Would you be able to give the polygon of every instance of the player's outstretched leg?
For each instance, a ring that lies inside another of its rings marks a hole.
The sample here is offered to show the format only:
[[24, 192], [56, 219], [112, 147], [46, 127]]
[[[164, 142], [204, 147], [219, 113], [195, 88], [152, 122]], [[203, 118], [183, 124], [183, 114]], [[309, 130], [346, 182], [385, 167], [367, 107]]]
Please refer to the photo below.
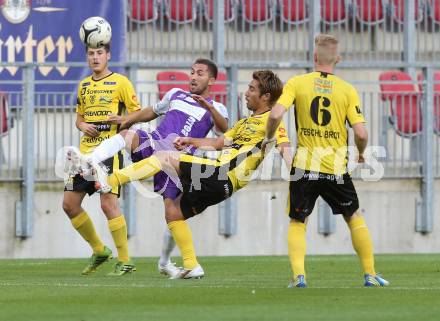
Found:
[[67, 176], [73, 177], [78, 174], [82, 175], [83, 173], [84, 165], [86, 165], [86, 162], [84, 162], [84, 158], [77, 147], [73, 146], [69, 146], [66, 150], [65, 163], [64, 171]]
[[88, 159], [94, 163], [97, 164], [102, 162], [109, 158], [113, 157], [115, 155], [120, 151], [126, 147], [126, 137], [131, 137], [136, 134], [127, 130], [123, 130], [123, 131], [101, 142], [94, 150], [91, 154], [87, 155]]

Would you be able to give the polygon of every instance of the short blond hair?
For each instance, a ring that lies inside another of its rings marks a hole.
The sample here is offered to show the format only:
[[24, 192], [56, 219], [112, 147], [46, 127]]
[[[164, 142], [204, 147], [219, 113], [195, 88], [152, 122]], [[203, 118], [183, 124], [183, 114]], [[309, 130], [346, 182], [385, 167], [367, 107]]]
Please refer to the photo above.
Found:
[[336, 37], [332, 35], [326, 34], [320, 34], [315, 37], [315, 52], [317, 56], [317, 60], [318, 64], [323, 65], [332, 65], [336, 63], [338, 58], [338, 41]]

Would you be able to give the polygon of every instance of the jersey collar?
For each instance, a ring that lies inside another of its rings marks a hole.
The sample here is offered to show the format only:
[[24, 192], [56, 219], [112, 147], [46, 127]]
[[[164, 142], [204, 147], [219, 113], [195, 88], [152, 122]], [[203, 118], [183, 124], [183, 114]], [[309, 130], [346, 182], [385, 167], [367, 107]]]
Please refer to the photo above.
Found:
[[317, 71], [319, 70], [315, 71], [315, 72], [319, 73], [321, 77], [326, 78], [327, 78], [328, 75], [333, 75], [335, 74], [326, 72], [322, 71]]
[[110, 73], [110, 74], [102, 78], [98, 79], [94, 79], [92, 75], [91, 78], [91, 80], [95, 82], [97, 82], [107, 78], [111, 76], [112, 74], [113, 76], [113, 72]]

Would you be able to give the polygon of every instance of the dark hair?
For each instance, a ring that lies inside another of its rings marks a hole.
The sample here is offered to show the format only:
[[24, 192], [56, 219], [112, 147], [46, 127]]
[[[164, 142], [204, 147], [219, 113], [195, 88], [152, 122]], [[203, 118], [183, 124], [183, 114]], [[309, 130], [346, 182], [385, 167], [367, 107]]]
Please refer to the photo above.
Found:
[[204, 58], [199, 58], [193, 63], [196, 64], [202, 64], [207, 66], [210, 76], [216, 79], [217, 79], [218, 72], [218, 68], [216, 64], [212, 61], [208, 59]]
[[[107, 53], [110, 52], [110, 43], [106, 44], [100, 47], [96, 48], [91, 48], [93, 49], [97, 49], [103, 47], [106, 51]], [[86, 45], [85, 48], [86, 48], [86, 52], [87, 52], [89, 48], [90, 47]]]
[[273, 106], [281, 95], [283, 88], [283, 84], [277, 75], [270, 70], [262, 70], [253, 72], [253, 79], [258, 81], [258, 87], [261, 95], [268, 93], [270, 94], [270, 98], [269, 102], [270, 106]]

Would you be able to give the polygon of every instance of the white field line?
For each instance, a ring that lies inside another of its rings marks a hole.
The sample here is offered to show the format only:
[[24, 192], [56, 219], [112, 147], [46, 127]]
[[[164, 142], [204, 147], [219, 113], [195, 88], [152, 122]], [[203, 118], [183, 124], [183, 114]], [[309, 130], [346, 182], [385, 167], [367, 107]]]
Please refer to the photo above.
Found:
[[[162, 285], [136, 284], [93, 284], [71, 283], [58, 283], [36, 282], [32, 283], [24, 282], [0, 282], [0, 286], [19, 287], [26, 287], [35, 286], [62, 287], [107, 288], [115, 287], [134, 288], [176, 288], [169, 283], [165, 283]], [[245, 289], [244, 287], [236, 286], [214, 285], [201, 284], [197, 285], [198, 280], [176, 280], [172, 282], [186, 282], [191, 283], [191, 288], [222, 288], [229, 289], [227, 288], [236, 289], [241, 288]], [[421, 291], [440, 291], [440, 287], [391, 287], [382, 288], [383, 291], [412, 291], [416, 290]], [[306, 289], [289, 289], [289, 291], [306, 291], [316, 289], [363, 289], [366, 291], [373, 288], [355, 287], [324, 287], [317, 286], [315, 287], [310, 287]], [[266, 286], [264, 287], [256, 287], [248, 290], [282, 289], [284, 289], [276, 286]]]

